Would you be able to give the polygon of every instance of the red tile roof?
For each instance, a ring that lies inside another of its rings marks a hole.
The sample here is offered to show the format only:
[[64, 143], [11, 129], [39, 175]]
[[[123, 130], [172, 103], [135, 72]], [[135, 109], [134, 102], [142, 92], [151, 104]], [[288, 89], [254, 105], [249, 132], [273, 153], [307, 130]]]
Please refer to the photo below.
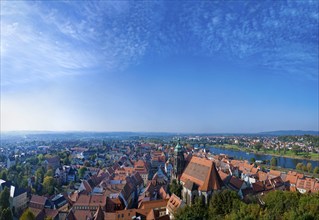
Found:
[[166, 207], [168, 200], [169, 199], [162, 199], [160, 200], [156, 200], [146, 201], [142, 201], [139, 206], [138, 208], [141, 209], [150, 209]]
[[199, 190], [206, 192], [208, 191], [215, 190], [219, 190], [224, 184], [219, 175], [216, 169], [214, 162], [205, 158], [201, 158], [193, 156], [182, 175], [180, 180], [184, 183], [186, 183], [188, 179], [189, 180], [195, 183], [199, 186]]
[[95, 207], [100, 206], [104, 209], [105, 209], [107, 198], [105, 195], [87, 195], [81, 194], [78, 199], [74, 204], [73, 207], [78, 206]]
[[232, 176], [230, 180], [229, 184], [237, 190], [241, 189], [241, 188], [244, 183], [244, 181], [234, 176]]
[[76, 219], [77, 220], [86, 220], [92, 218], [92, 214], [90, 210], [74, 210], [74, 215]]
[[44, 206], [47, 200], [47, 198], [43, 196], [33, 195], [32, 196], [30, 201], [30, 205], [35, 204], [41, 205]]
[[182, 201], [179, 197], [174, 194], [173, 193], [167, 203], [167, 209], [172, 213], [174, 213], [181, 207], [183, 202]]
[[276, 177], [280, 176], [281, 174], [281, 172], [276, 170], [270, 170], [269, 173], [269, 175]]

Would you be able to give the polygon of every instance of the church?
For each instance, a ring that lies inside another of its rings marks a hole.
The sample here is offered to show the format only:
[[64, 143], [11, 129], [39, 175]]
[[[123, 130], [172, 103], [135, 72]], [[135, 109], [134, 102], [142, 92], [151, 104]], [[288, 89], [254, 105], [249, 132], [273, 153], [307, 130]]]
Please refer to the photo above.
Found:
[[174, 165], [173, 174], [174, 178], [179, 180], [183, 187], [182, 194], [182, 199], [186, 204], [190, 205], [194, 203], [195, 198], [200, 196], [204, 198], [205, 203], [207, 204], [213, 193], [220, 190], [225, 186], [219, 175], [214, 162], [208, 159], [199, 157], [193, 156], [185, 168], [184, 148], [181, 145], [179, 140], [174, 150]]

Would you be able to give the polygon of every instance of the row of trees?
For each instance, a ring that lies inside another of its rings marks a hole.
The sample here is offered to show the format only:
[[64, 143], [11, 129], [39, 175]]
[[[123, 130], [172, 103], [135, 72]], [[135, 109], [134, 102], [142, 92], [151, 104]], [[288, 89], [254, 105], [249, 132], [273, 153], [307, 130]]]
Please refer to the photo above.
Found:
[[208, 206], [205, 205], [200, 197], [196, 198], [195, 204], [191, 206], [186, 206], [178, 211], [175, 215], [175, 220], [188, 220], [186, 219], [201, 220], [205, 219], [209, 220], [230, 219], [247, 219], [245, 220], [254, 219], [280, 220], [297, 219], [318, 219], [319, 213], [319, 194], [312, 194], [302, 195], [297, 192], [281, 191], [275, 191], [268, 193], [263, 197], [264, 205], [260, 205], [256, 202], [254, 202], [247, 204], [240, 200], [236, 192], [229, 190], [224, 190], [213, 195]]
[[[310, 173], [312, 170], [312, 165], [309, 161], [306, 165], [302, 163], [298, 163], [296, 166], [296, 168], [297, 170], [306, 172]], [[313, 169], [313, 173], [315, 174], [319, 174], [319, 167], [317, 166]]]

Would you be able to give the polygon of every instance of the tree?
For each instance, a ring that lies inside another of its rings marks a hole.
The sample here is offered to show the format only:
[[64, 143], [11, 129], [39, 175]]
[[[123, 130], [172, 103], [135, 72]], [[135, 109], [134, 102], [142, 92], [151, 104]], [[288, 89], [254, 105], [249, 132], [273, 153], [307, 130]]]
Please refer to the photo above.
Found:
[[89, 161], [85, 161], [84, 164], [84, 166], [88, 167], [92, 166], [91, 165]]
[[3, 220], [13, 220], [13, 217], [12, 212], [10, 208], [10, 207], [3, 209], [1, 213], [0, 219]]
[[34, 214], [28, 209], [26, 209], [22, 215], [21, 214], [20, 220], [35, 220], [36, 219]]
[[263, 146], [263, 144], [261, 142], [257, 142], [254, 146], [254, 147], [258, 152]]
[[283, 215], [285, 211], [287, 211], [290, 209], [294, 209], [299, 206], [298, 205], [299, 197], [298, 198], [298, 193], [294, 192], [295, 193], [280, 191], [273, 191], [271, 192], [266, 194], [264, 198], [265, 206], [267, 211], [265, 214], [265, 218], [268, 219], [277, 219], [278, 217]]
[[49, 170], [45, 173], [45, 177], [49, 176], [53, 177], [53, 169], [47, 169]]
[[[303, 195], [301, 196], [297, 207], [299, 208], [300, 214], [306, 215], [317, 216], [318, 218], [319, 214], [319, 194], [317, 193], [315, 194]], [[307, 218], [310, 219], [318, 219], [316, 218]], [[304, 217], [303, 219], [305, 219]]]
[[212, 197], [209, 206], [208, 211], [208, 215], [211, 220], [220, 219], [224, 216], [231, 213], [233, 211], [238, 211], [239, 207], [239, 205], [241, 202], [239, 197], [235, 191], [227, 190], [223, 190], [223, 191], [215, 193]]
[[87, 169], [86, 167], [82, 166], [79, 170], [79, 177], [82, 178], [83, 178], [85, 173]]
[[303, 163], [297, 163], [296, 168], [298, 170], [302, 171], [303, 167]]
[[181, 184], [179, 183], [174, 179], [170, 185], [170, 187], [169, 188], [171, 193], [173, 194], [173, 193], [179, 197], [182, 198], [181, 195], [182, 197], [181, 193], [183, 188]]
[[44, 169], [43, 171], [42, 167], [40, 167], [36, 170], [35, 174], [37, 182], [40, 183], [43, 181], [44, 175]]
[[44, 194], [47, 193], [51, 195], [54, 193], [55, 181], [53, 177], [49, 176], [48, 176], [44, 178], [43, 185], [43, 192]]
[[313, 171], [314, 174], [319, 174], [319, 167], [317, 166], [316, 166]]
[[40, 164], [44, 159], [44, 158], [43, 154], [39, 154], [37, 157], [37, 158]]
[[241, 202], [239, 205], [239, 210], [233, 210], [230, 214], [225, 216], [225, 219], [230, 220], [237, 219], [241, 219], [250, 220], [259, 219], [260, 212], [261, 208], [258, 204], [250, 204], [246, 205], [245, 203]]
[[251, 163], [255, 163], [256, 159], [255, 161], [255, 158], [251, 158], [250, 161]]
[[300, 150], [300, 147], [296, 145], [293, 145], [292, 150], [295, 154], [295, 155], [299, 155], [298, 154]]
[[7, 179], [7, 171], [8, 170], [4, 169], [0, 172], [0, 179], [2, 179], [6, 181]]
[[191, 206], [187, 206], [181, 209], [174, 215], [175, 219], [176, 220], [187, 220], [185, 219], [199, 220], [206, 219], [208, 215], [207, 209], [204, 203], [203, 204], [203, 199], [200, 197], [196, 197], [195, 200], [194, 204]]
[[274, 157], [273, 156], [270, 162], [270, 165], [273, 166], [277, 166], [277, 159]]
[[307, 166], [305, 165], [303, 165], [303, 168], [302, 168], [305, 173], [307, 170]]
[[306, 166], [307, 167], [307, 171], [310, 173], [312, 169], [312, 165], [309, 161]]
[[69, 156], [66, 156], [63, 160], [63, 164], [66, 165], [70, 165], [71, 161], [70, 162]]
[[3, 209], [9, 208], [10, 206], [9, 200], [10, 196], [10, 191], [8, 187], [5, 187], [3, 191], [1, 192], [0, 197], [0, 205], [2, 208]]

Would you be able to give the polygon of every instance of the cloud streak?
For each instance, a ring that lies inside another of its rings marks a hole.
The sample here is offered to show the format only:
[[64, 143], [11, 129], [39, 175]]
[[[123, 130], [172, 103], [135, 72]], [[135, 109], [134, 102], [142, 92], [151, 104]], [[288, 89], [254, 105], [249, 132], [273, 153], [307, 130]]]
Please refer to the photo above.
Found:
[[318, 1], [300, 2], [228, 2], [224, 3], [214, 2], [187, 2], [183, 3], [169, 2], [128, 2], [122, 1], [116, 2], [110, 1], [76, 2], [71, 1], [61, 2], [47, 2], [1, 1], [1, 22], [2, 31], [1, 40], [2, 84], [31, 81], [35, 79], [49, 79], [53, 77], [76, 75], [98, 68], [106, 72], [117, 72], [143, 62], [146, 57], [157, 58], [185, 55], [202, 56], [213, 59], [220, 57], [231, 62], [254, 63], [255, 66], [286, 73], [287, 75], [300, 76], [306, 74], [306, 78], [313, 80], [318, 80], [317, 66], [318, 48]]

